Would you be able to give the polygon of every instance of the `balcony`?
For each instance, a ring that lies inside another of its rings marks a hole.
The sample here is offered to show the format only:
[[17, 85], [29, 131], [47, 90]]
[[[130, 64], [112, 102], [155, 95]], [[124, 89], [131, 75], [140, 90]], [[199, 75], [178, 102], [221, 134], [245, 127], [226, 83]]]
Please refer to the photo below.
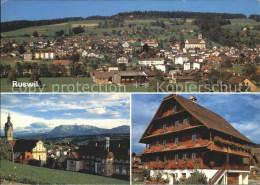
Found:
[[[185, 127], [183, 126], [178, 126], [178, 128], [176, 128], [173, 126], [171, 126], [165, 129], [166, 130], [161, 129], [161, 128], [147, 134], [150, 134], [142, 139], [145, 139], [151, 138], [153, 137], [165, 135], [169, 134], [176, 133], [188, 130], [192, 130], [190, 129], [205, 127], [202, 125], [198, 125], [192, 126], [189, 124], [188, 123]], [[180, 123], [179, 125], [181, 125]]]
[[150, 149], [146, 148], [142, 153], [143, 154], [148, 154], [160, 152], [165, 152], [179, 150], [190, 149], [195, 148], [208, 147], [210, 145], [210, 141], [206, 140], [199, 139], [194, 142], [190, 141], [180, 142], [178, 144], [170, 143], [165, 145], [167, 146], [162, 146], [161, 144], [157, 146], [157, 147], [153, 145]]

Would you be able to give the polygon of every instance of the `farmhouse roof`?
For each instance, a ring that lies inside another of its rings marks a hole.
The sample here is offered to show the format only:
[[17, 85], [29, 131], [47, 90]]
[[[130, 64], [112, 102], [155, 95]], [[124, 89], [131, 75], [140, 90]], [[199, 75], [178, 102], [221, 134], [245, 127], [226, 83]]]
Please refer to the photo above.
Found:
[[[197, 119], [205, 126], [209, 129], [212, 129], [232, 136], [247, 142], [252, 143], [254, 143], [242, 134], [237, 130], [222, 117], [219, 115], [189, 100], [179, 95], [172, 94], [164, 98], [163, 101], [160, 106], [161, 107], [163, 102], [171, 98], [175, 99], [181, 106], [193, 116]], [[155, 119], [157, 114], [158, 114], [159, 108], [158, 109], [153, 119], [147, 128], [151, 126], [152, 121]], [[139, 142], [143, 139], [147, 130], [146, 130]]]
[[235, 84], [240, 83], [246, 79], [248, 77], [243, 76], [239, 76], [235, 75], [236, 76], [232, 76], [228, 81], [230, 83], [231, 83]]

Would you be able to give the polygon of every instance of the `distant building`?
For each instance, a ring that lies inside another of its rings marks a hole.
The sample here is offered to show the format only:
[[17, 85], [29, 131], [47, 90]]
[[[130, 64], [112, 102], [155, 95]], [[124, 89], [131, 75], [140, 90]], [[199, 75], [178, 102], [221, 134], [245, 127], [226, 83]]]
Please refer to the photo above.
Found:
[[156, 65], [163, 65], [165, 62], [163, 58], [150, 58], [152, 59], [147, 59], [141, 60], [138, 62], [140, 66], [141, 65], [149, 66]]
[[130, 151], [128, 146], [120, 146], [120, 144], [116, 146], [111, 146], [109, 137], [105, 137], [103, 146], [98, 145], [92, 146], [80, 146], [77, 152], [73, 152], [71, 157], [67, 161], [67, 170], [72, 171], [77, 171], [84, 170], [93, 173], [99, 174], [105, 176], [110, 176], [115, 175], [120, 176], [128, 180], [130, 176]]
[[116, 72], [113, 76], [113, 79], [112, 80], [114, 84], [123, 84], [127, 85], [130, 84], [134, 84], [137, 80], [137, 78], [139, 78], [138, 81], [142, 83], [143, 82], [145, 82], [146, 76], [147, 75], [143, 72], [126, 71], [122, 71], [117, 73]]
[[152, 37], [148, 40], [142, 40], [141, 42], [141, 46], [144, 46], [146, 44], [150, 47], [154, 48], [158, 47], [158, 40]]
[[185, 42], [185, 48], [188, 49], [196, 49], [194, 48], [205, 49], [206, 47], [206, 42], [202, 37], [202, 33], [199, 33], [198, 35], [198, 39], [186, 39]]
[[33, 57], [33, 56], [31, 52], [28, 52], [24, 53], [24, 60], [27, 61], [31, 61]]
[[117, 59], [117, 63], [120, 64], [128, 64], [129, 62], [129, 60], [125, 57], [121, 57]]

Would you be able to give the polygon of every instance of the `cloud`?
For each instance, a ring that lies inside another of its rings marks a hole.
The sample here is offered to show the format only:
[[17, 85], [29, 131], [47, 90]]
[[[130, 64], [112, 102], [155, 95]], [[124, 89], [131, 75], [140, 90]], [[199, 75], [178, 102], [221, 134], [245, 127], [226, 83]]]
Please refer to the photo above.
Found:
[[[31, 126], [36, 126], [38, 125], [33, 123], [39, 123], [43, 125], [47, 125], [49, 129], [50, 128], [53, 128], [62, 124], [65, 125], [75, 125], [73, 124], [85, 125], [96, 126], [102, 128], [106, 128], [110, 129], [116, 127], [124, 125], [130, 125], [130, 121], [129, 119], [119, 118], [117, 119], [109, 117], [108, 118], [86, 119], [88, 118], [69, 118], [71, 119], [65, 118], [55, 118], [51, 119], [45, 118], [41, 118], [29, 115], [24, 114], [19, 112], [12, 111], [11, 114], [11, 122], [12, 122], [14, 126], [14, 130], [20, 129], [19, 131], [32, 129], [32, 130], [37, 128]], [[3, 127], [6, 122], [8, 114], [8, 110], [6, 109], [1, 109], [1, 124]]]
[[49, 128], [49, 126], [47, 124], [43, 123], [31, 123], [30, 125], [25, 127], [25, 129], [34, 129], [47, 128], [45, 127]]

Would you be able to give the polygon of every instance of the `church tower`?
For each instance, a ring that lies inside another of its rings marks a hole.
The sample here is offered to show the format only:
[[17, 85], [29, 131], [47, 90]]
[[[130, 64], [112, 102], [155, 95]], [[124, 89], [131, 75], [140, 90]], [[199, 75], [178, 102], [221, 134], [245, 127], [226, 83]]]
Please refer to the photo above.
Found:
[[9, 140], [13, 140], [13, 123], [12, 125], [11, 121], [10, 112], [7, 118], [7, 122], [5, 124], [5, 137], [9, 142]]

